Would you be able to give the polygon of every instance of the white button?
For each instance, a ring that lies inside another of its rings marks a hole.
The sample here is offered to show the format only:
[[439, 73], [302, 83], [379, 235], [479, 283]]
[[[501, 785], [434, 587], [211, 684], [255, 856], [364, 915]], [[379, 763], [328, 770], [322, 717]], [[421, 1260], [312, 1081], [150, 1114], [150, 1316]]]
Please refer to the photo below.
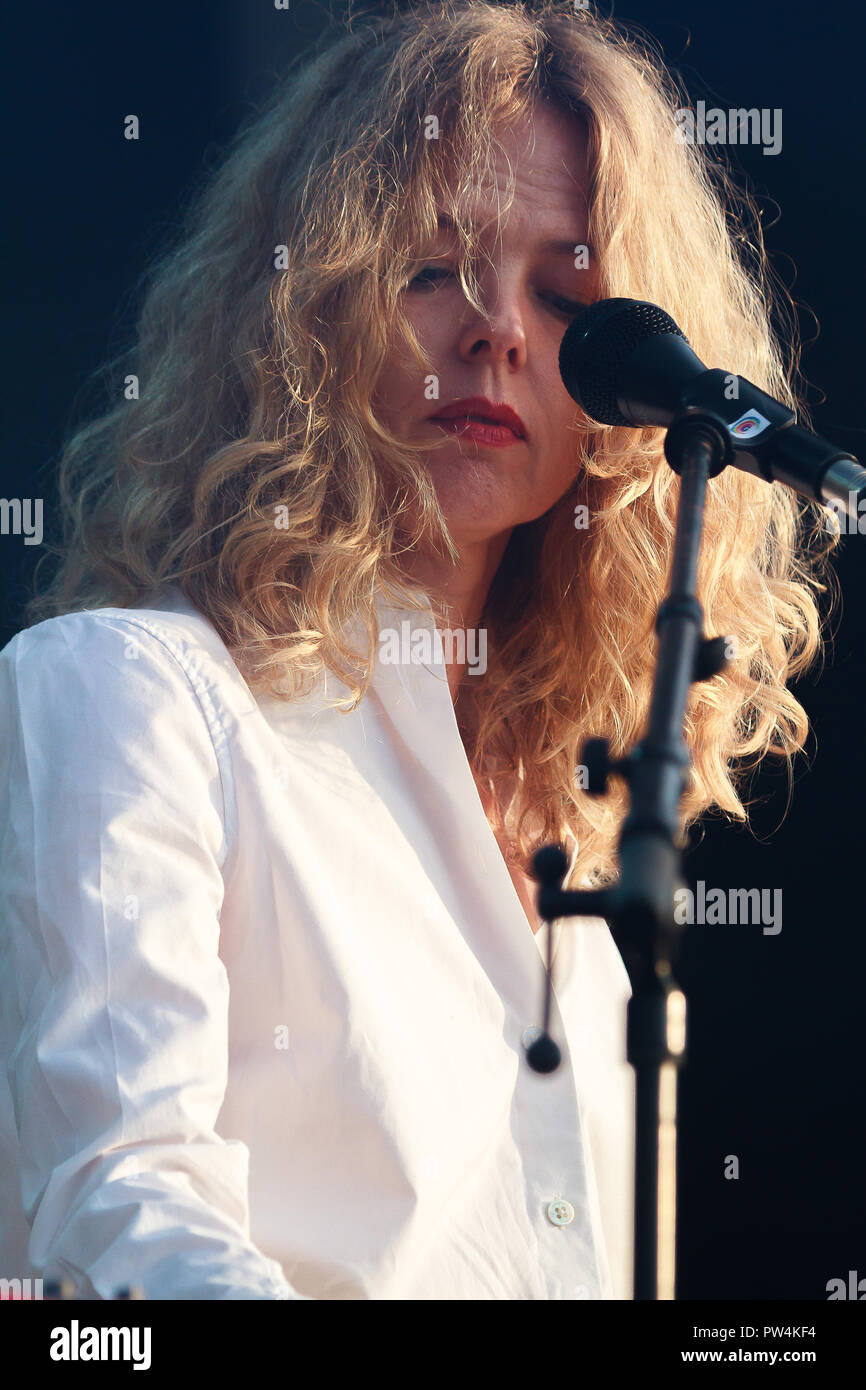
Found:
[[564, 1199], [559, 1199], [550, 1203], [547, 1208], [547, 1216], [552, 1223], [558, 1226], [563, 1226], [568, 1224], [574, 1219], [574, 1209], [571, 1203]]
[[522, 1042], [525, 1048], [529, 1048], [542, 1033], [542, 1027], [535, 1025], [530, 1025], [524, 1031], [522, 1035]]

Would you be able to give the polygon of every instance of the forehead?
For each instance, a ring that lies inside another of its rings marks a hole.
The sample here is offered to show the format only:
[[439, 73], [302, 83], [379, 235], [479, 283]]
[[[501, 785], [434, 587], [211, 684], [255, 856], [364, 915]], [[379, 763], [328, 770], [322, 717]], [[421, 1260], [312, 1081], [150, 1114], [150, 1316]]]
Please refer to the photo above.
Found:
[[[536, 232], [557, 230], [567, 241], [585, 227], [588, 209], [587, 139], [583, 122], [574, 114], [538, 102], [527, 114], [495, 132], [501, 148], [494, 150], [493, 177], [476, 185], [459, 199], [459, 210], [481, 230], [494, 231], [499, 209], [504, 208], [510, 167], [514, 182], [514, 202], [503, 214], [503, 226], [531, 228]], [[446, 234], [450, 226], [450, 217], [440, 201], [440, 221]]]

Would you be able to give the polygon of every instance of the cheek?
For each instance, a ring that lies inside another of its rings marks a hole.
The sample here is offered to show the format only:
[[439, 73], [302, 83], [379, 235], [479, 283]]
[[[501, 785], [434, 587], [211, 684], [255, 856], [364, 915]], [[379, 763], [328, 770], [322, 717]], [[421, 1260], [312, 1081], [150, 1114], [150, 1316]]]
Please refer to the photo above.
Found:
[[551, 413], [557, 419], [558, 427], [564, 436], [568, 437], [570, 449], [576, 447], [577, 439], [577, 432], [585, 427], [585, 417], [577, 404], [564, 388], [561, 381], [557, 363], [556, 370], [557, 394]]
[[[390, 355], [380, 378], [380, 391], [389, 408], [400, 413], [416, 413], [439, 396], [431, 395], [428, 379], [432, 375], [439, 393], [442, 389], [441, 372], [443, 363], [446, 359], [446, 345], [444, 339], [448, 327], [442, 324], [440, 315], [416, 310], [407, 314], [419, 344], [429, 357], [430, 367], [426, 368], [414, 360], [408, 347], [399, 354], [395, 352]], [[436, 407], [430, 404], [431, 411]]]
[[420, 344], [433, 356], [444, 349], [448, 342], [454, 339], [456, 318], [459, 312], [459, 305], [454, 295], [448, 292], [447, 288], [432, 294], [414, 293], [404, 302], [404, 312], [416, 335]]
[[549, 410], [545, 413], [547, 438], [551, 460], [556, 460], [551, 469], [552, 480], [563, 487], [568, 486], [580, 469], [579, 457], [581, 414], [576, 404], [560, 384], [556, 397], [549, 401]]
[[401, 347], [399, 351], [392, 347], [383, 364], [373, 395], [373, 404], [381, 413], [386, 422], [392, 425], [402, 417], [423, 396], [423, 378], [409, 353], [409, 349]]

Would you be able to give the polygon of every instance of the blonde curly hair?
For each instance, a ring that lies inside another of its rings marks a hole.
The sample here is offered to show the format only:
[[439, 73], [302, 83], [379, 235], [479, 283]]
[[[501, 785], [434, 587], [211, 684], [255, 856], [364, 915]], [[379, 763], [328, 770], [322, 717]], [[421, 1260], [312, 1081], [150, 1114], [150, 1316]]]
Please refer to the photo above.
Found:
[[[742, 375], [794, 408], [798, 352], [793, 306], [769, 268], [753, 203], [714, 154], [674, 139], [675, 115], [687, 98], [647, 41], [564, 0], [502, 6], [481, 0], [445, 0], [388, 14], [356, 14], [293, 63], [267, 103], [247, 119], [218, 167], [194, 188], [177, 242], [150, 267], [134, 343], [107, 368], [110, 384], [137, 376], [142, 390], [71, 435], [59, 463], [64, 536], [53, 580], [26, 606], [27, 623], [83, 608], [130, 605], [174, 581], [214, 624], [253, 687], [290, 700], [328, 667], [348, 688], [340, 708], [353, 709], [366, 695], [378, 640], [376, 591], [404, 607], [442, 612], [439, 595], [408, 581], [400, 556], [420, 545], [458, 559], [420, 450], [391, 435], [375, 409], [376, 386], [395, 336], [429, 369], [401, 308], [401, 295], [443, 200], [459, 229], [461, 282], [476, 307], [479, 243], [462, 210], [461, 193], [480, 184], [499, 148], [495, 133], [543, 100], [584, 120], [589, 142], [590, 228], [602, 297], [620, 295], [659, 303], [674, 317], [704, 362]], [[585, 736], [605, 732], [616, 756], [644, 732], [653, 667], [655, 615], [668, 578], [679, 482], [662, 455], [662, 430], [594, 427], [575, 434], [577, 476], [571, 489], [543, 517], [514, 529], [481, 616], [488, 633], [488, 670], [463, 684], [460, 699], [471, 708], [470, 764], [495, 795], [496, 818], [525, 864], [537, 844], [557, 840], [578, 850], [571, 881], [601, 881], [614, 871], [615, 834], [625, 807], [622, 787], [600, 802], [587, 797], [574, 773]], [[685, 730], [694, 770], [682, 808], [682, 830], [711, 806], [745, 821], [741, 790], [749, 768], [771, 751], [790, 761], [809, 731], [805, 711], [786, 685], [818, 657], [822, 642], [816, 594], [823, 592], [822, 511], [731, 467], [710, 483], [698, 589], [708, 633], [734, 636], [739, 656], [722, 673], [693, 687]], [[345, 639], [347, 620], [359, 620], [370, 646], [359, 654]], [[577, 504], [588, 507], [589, 530], [574, 531]], [[429, 114], [439, 117], [440, 139], [423, 138]]]

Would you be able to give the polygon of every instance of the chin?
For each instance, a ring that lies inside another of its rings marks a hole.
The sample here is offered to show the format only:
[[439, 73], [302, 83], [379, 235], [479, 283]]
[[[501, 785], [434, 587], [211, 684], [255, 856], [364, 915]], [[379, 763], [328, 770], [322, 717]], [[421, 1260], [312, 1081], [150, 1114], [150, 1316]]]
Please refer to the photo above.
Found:
[[460, 537], [475, 540], [491, 539], [505, 531], [511, 529], [525, 519], [518, 509], [507, 506], [502, 500], [499, 506], [484, 492], [458, 498], [443, 495], [437, 490], [437, 495], [448, 526], [455, 541]]
[[495, 532], [504, 525], [514, 526], [522, 518], [517, 514], [531, 509], [518, 494], [523, 490], [514, 485], [517, 480], [505, 476], [501, 464], [495, 459], [461, 457], [454, 460], [435, 459], [431, 464], [431, 473], [442, 510], [448, 518], [478, 524], [482, 521]]

